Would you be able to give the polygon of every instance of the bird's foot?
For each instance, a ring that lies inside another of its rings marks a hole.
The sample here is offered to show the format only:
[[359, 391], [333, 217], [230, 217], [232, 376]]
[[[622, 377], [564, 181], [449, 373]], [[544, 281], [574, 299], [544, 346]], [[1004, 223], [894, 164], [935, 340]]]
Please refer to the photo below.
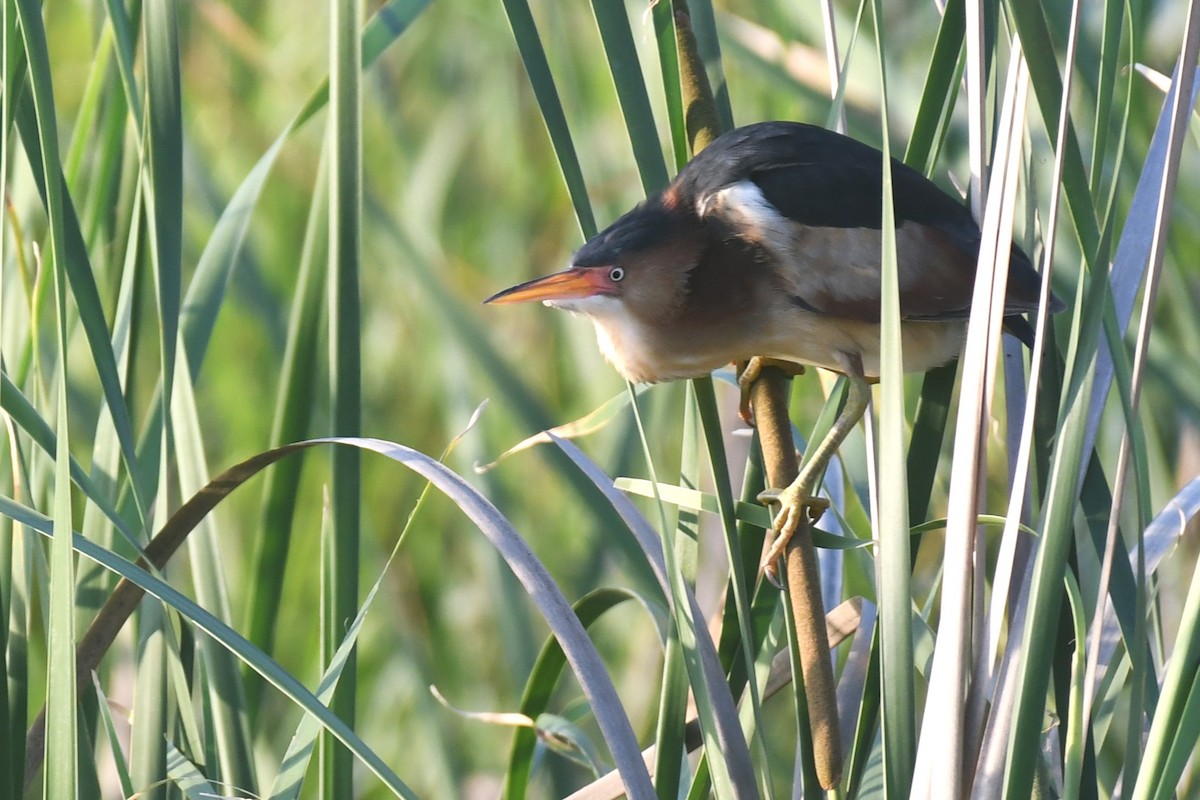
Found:
[[774, 520], [772, 531], [773, 538], [770, 546], [760, 563], [760, 571], [776, 588], [783, 588], [778, 573], [779, 558], [786, 552], [787, 546], [802, 522], [809, 524], [817, 522], [831, 504], [826, 499], [810, 494], [808, 490], [794, 483], [784, 489], [768, 489], [758, 495], [758, 502], [765, 504], [778, 503], [779, 510]]
[[750, 396], [752, 385], [760, 376], [762, 369], [766, 367], [775, 367], [783, 370], [792, 376], [804, 374], [806, 368], [798, 363], [776, 359], [756, 356], [751, 358], [747, 361], [738, 363], [737, 379], [740, 391], [739, 415], [746, 424], [753, 426], [754, 420], [750, 402]]

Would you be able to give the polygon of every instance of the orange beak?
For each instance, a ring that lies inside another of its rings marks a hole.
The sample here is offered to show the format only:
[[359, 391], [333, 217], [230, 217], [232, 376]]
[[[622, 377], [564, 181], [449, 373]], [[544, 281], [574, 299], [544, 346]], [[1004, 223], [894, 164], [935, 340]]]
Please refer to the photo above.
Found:
[[482, 301], [486, 304], [503, 304], [534, 301], [556, 301], [585, 298], [611, 291], [611, 285], [605, 269], [582, 268], [576, 267], [553, 274], [532, 280], [504, 290]]

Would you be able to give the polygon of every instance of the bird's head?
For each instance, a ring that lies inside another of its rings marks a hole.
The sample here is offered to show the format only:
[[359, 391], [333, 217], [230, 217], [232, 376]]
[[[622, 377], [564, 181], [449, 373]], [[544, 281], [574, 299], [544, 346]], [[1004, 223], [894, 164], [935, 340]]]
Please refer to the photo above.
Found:
[[705, 233], [698, 219], [672, 203], [669, 195], [655, 197], [620, 218], [578, 250], [566, 270], [519, 284], [490, 297], [484, 302], [497, 304], [535, 301], [585, 315], [594, 323], [602, 355], [627, 379], [637, 382], [651, 382], [696, 374], [703, 368], [679, 363], [675, 351], [686, 350], [677, 339], [678, 320], [689, 297], [689, 278], [706, 247]]
[[566, 270], [528, 281], [495, 294], [483, 302], [494, 304], [540, 301], [549, 306], [585, 314], [597, 321], [611, 317], [631, 315], [647, 321], [661, 318], [685, 298], [688, 273], [695, 264], [703, 248], [703, 234], [697, 227], [698, 221], [655, 198], [626, 214], [587, 242], [575, 254]]

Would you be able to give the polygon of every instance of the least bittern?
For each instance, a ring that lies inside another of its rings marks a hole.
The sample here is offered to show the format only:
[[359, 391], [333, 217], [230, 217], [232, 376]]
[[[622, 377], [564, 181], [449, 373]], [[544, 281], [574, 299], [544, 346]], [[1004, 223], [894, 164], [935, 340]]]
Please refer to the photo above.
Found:
[[[848, 400], [826, 438], [810, 451], [796, 480], [784, 489], [763, 494], [780, 505], [773, 544], [762, 565], [769, 571], [806, 512], [815, 519], [828, 504], [816, 496], [816, 483], [829, 460], [867, 408], [870, 381], [880, 375], [882, 154], [875, 148], [818, 127], [790, 122], [768, 122], [745, 126], [719, 137], [683, 168], [669, 186], [617, 220], [578, 249], [568, 269], [501, 291], [485, 303], [536, 301], [586, 315], [594, 322], [602, 354], [631, 382], [655, 382], [701, 376], [730, 362], [749, 364], [740, 377], [745, 391], [763, 359], [829, 369], [849, 378]], [[981, 233], [969, 210], [919, 173], [893, 159], [891, 165], [904, 369], [923, 373], [960, 355], [970, 311]], [[1039, 308], [1040, 278], [1024, 253], [1014, 245], [1011, 250], [1004, 309], [1006, 331], [1032, 346], [1032, 329], [1022, 315]], [[1052, 312], [1064, 305], [1051, 295]]]

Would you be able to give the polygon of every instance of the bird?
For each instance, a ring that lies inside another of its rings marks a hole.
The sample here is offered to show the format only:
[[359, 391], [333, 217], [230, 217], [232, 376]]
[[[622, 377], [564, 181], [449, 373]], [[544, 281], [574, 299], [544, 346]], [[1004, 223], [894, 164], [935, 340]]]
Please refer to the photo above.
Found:
[[[602, 354], [625, 379], [638, 384], [701, 377], [728, 364], [742, 365], [743, 417], [747, 414], [748, 385], [765, 364], [823, 368], [847, 376], [847, 402], [826, 437], [806, 454], [799, 474], [788, 487], [767, 489], [759, 500], [780, 506], [773, 522], [773, 541], [760, 566], [769, 574], [803, 518], [814, 522], [829, 505], [816, 492], [827, 463], [863, 415], [880, 372], [881, 255], [883, 153], [849, 136], [801, 122], [773, 121], [746, 125], [721, 135], [684, 166], [670, 183], [580, 246], [565, 270], [506, 288], [483, 301], [489, 305], [537, 301], [591, 318]], [[924, 373], [962, 354], [982, 233], [968, 208], [917, 171], [894, 159], [890, 160], [904, 371]], [[1042, 279], [1024, 252], [1012, 244], [1003, 309], [1004, 329], [1032, 349], [1034, 332], [1024, 315], [1038, 310]], [[1065, 304], [1050, 293], [1049, 311], [1061, 311]]]

